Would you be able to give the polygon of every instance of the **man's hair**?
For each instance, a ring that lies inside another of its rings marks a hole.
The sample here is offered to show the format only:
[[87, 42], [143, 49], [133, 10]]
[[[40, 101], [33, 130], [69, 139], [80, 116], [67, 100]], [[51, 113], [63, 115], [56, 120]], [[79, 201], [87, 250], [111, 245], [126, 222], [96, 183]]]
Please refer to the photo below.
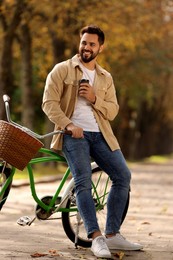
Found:
[[82, 35], [86, 33], [90, 34], [94, 34], [98, 35], [98, 40], [100, 44], [100, 45], [104, 44], [105, 38], [104, 32], [98, 27], [95, 25], [89, 25], [87, 26], [82, 28], [80, 32], [80, 37], [84, 36]]

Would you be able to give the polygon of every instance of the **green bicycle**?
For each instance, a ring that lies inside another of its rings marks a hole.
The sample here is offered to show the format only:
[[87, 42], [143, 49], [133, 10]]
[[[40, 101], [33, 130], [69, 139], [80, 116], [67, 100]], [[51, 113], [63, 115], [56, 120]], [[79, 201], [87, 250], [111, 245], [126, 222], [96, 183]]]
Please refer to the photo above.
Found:
[[[31, 193], [34, 200], [36, 203], [35, 218], [27, 224], [31, 225], [36, 218], [40, 220], [47, 220], [51, 219], [52, 215], [56, 216], [56, 213], [61, 213], [62, 225], [67, 236], [76, 246], [87, 247], [91, 247], [91, 239], [88, 239], [83, 222], [77, 208], [75, 193], [74, 182], [65, 157], [51, 150], [44, 148], [42, 143], [39, 140], [58, 133], [67, 134], [71, 133], [64, 131], [56, 131], [43, 135], [39, 135], [27, 128], [13, 122], [10, 117], [9, 101], [10, 99], [7, 95], [3, 95], [7, 117], [8, 122], [0, 120], [0, 210], [2, 209], [8, 197], [12, 184], [16, 169], [23, 170], [26, 166], [28, 174]], [[57, 185], [57, 189], [53, 195], [44, 196], [43, 198], [39, 198], [37, 194], [34, 176], [34, 166], [37, 164], [43, 164], [47, 162], [54, 162], [66, 164], [66, 169], [60, 181]], [[92, 194], [96, 209], [98, 222], [101, 230], [104, 230], [106, 215], [106, 209], [107, 199], [111, 185], [111, 182], [108, 176], [99, 168], [95, 162], [91, 162], [92, 176]], [[130, 191], [122, 219], [122, 223], [126, 216], [129, 204]], [[52, 218], [56, 221], [56, 217]]]

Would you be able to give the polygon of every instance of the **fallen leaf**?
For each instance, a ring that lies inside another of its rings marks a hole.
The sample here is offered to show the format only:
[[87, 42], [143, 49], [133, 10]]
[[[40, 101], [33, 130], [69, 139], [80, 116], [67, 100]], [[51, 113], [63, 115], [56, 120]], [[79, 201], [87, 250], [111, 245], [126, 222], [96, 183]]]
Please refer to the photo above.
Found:
[[60, 256], [60, 255], [57, 250], [53, 249], [51, 249], [50, 251], [49, 249], [49, 254], [52, 256]]
[[123, 259], [124, 255], [125, 255], [124, 252], [117, 252], [114, 256], [120, 259]]
[[84, 255], [79, 255], [78, 257], [81, 259], [86, 259], [86, 256]]
[[39, 257], [43, 257], [48, 255], [49, 254], [45, 254], [36, 252], [37, 253], [32, 254], [31, 257], [35, 258]]
[[146, 221], [140, 224], [149, 224], [150, 226], [150, 223]]
[[166, 213], [168, 209], [168, 208], [169, 207], [165, 206], [161, 209], [161, 213]]

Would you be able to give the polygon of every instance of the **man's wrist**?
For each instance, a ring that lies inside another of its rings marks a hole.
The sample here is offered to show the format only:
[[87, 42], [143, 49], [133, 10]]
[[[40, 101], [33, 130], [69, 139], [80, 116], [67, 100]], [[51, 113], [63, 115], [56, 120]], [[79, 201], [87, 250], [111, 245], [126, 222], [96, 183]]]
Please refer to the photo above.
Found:
[[65, 128], [67, 130], [71, 130], [71, 127], [73, 127], [73, 123], [69, 123]]

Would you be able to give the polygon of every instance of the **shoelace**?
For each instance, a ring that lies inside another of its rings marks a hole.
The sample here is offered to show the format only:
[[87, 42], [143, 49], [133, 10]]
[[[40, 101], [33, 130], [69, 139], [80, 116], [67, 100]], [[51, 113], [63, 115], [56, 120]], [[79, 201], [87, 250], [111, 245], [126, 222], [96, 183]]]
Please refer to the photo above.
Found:
[[104, 238], [100, 237], [99, 239], [98, 237], [98, 242], [100, 242], [100, 250], [104, 249], [108, 250], [107, 249], [106, 243]]
[[126, 240], [126, 238], [122, 235], [120, 233], [116, 234], [118, 235], [120, 239]]

